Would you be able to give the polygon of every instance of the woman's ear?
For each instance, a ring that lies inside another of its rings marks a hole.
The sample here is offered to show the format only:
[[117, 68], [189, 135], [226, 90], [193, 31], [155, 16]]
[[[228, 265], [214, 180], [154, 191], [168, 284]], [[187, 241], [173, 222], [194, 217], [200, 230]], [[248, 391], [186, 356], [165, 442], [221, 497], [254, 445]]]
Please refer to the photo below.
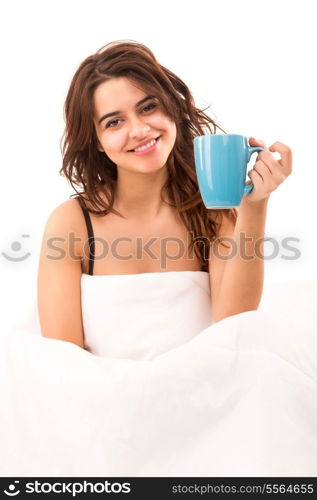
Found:
[[90, 141], [91, 142], [97, 143], [97, 147], [98, 151], [103, 152], [104, 152], [104, 150], [100, 142], [96, 132], [94, 133], [94, 137], [92, 137]]
[[104, 150], [99, 140], [97, 138], [97, 147], [98, 151], [103, 152], [104, 152]]

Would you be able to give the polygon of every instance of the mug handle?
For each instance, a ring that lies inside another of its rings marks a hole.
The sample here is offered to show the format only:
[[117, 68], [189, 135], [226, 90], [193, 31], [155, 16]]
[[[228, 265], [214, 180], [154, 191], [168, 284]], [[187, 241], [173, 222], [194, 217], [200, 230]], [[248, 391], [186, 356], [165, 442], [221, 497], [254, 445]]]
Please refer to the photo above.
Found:
[[[262, 147], [252, 146], [247, 146], [248, 151], [247, 156], [247, 164], [250, 160], [251, 156], [254, 152], [262, 151], [266, 149]], [[252, 184], [246, 185], [244, 187], [244, 191], [243, 196], [244, 196], [250, 192], [253, 188], [254, 186], [252, 182], [250, 183]]]

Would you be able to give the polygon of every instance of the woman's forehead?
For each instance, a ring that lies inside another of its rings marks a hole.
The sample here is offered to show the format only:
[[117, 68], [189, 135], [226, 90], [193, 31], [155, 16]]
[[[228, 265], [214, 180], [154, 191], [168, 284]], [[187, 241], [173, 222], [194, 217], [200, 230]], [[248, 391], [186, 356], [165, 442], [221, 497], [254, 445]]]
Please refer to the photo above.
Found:
[[[125, 76], [120, 78], [114, 78], [100, 84], [99, 84], [94, 93], [94, 102], [97, 108], [101, 105], [113, 107], [113, 105], [122, 103], [124, 106], [134, 105], [136, 100], [144, 98], [147, 92], [136, 84], [130, 81]], [[108, 110], [111, 112], [112, 108]]]

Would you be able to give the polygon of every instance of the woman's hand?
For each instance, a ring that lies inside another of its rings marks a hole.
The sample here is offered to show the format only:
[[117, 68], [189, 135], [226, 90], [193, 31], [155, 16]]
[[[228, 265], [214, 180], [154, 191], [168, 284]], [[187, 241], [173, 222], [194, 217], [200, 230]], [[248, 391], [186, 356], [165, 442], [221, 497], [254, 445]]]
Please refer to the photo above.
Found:
[[[272, 191], [273, 191], [289, 176], [292, 171], [292, 151], [288, 146], [280, 142], [276, 142], [267, 150], [258, 152], [256, 163], [248, 173], [251, 180], [246, 182], [248, 186], [252, 182], [254, 186], [250, 193], [243, 197], [243, 200], [247, 203], [260, 202], [268, 199]], [[249, 142], [250, 146], [260, 146], [266, 149], [266, 146], [264, 142], [253, 137], [249, 137]], [[277, 160], [269, 151], [280, 153], [281, 159]]]

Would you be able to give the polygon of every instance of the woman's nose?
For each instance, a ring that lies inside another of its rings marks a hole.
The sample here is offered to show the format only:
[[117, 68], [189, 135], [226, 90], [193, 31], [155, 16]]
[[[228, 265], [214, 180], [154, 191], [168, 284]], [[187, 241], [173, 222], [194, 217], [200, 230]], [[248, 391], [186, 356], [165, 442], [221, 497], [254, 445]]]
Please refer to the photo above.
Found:
[[149, 133], [150, 129], [149, 125], [141, 118], [135, 118], [131, 120], [129, 134], [131, 138], [138, 137], [143, 137], [147, 134]]

